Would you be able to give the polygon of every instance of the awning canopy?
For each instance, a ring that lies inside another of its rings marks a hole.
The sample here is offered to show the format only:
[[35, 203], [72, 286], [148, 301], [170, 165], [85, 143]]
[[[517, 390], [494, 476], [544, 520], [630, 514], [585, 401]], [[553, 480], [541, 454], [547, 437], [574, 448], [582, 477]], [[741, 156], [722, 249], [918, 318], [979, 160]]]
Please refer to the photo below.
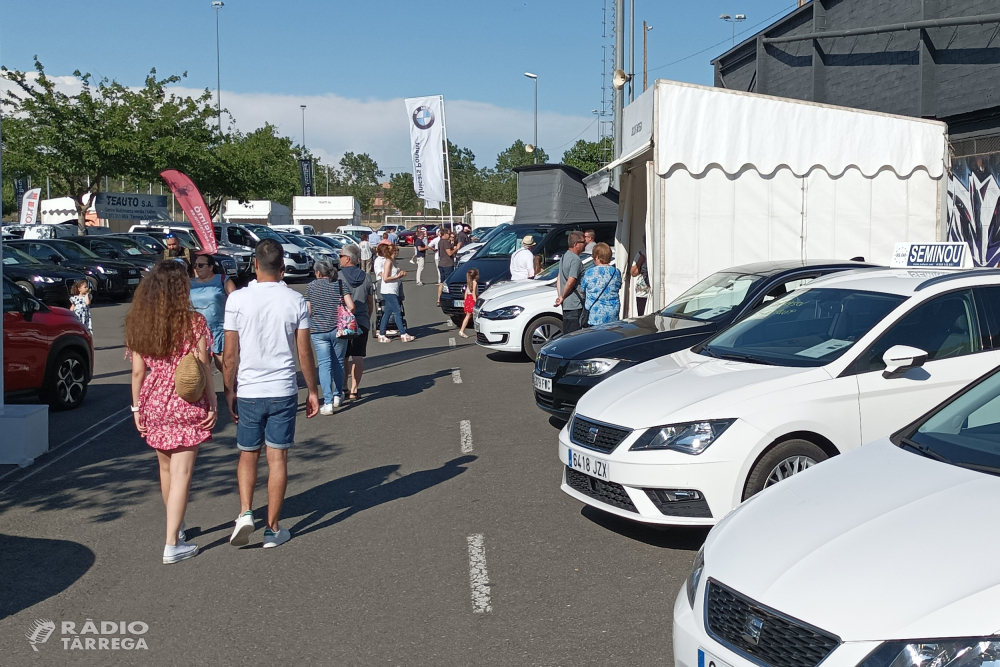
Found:
[[652, 138], [626, 155], [620, 157], [599, 170], [585, 177], [583, 181], [587, 188], [587, 195], [591, 198], [607, 192], [610, 186], [611, 172], [617, 167], [638, 157], [651, 148], [653, 144]]

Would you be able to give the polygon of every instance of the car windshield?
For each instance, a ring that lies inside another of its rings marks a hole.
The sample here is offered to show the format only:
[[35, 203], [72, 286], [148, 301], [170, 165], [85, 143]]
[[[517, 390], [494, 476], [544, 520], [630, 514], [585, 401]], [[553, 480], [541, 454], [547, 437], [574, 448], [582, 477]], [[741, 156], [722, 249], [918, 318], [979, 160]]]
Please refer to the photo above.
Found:
[[99, 256], [83, 246], [74, 242], [63, 240], [52, 244], [60, 253], [71, 259], [79, 260], [82, 259], [101, 259]]
[[674, 300], [661, 312], [661, 316], [685, 319], [710, 321], [725, 317], [730, 311], [743, 303], [752, 287], [762, 281], [765, 277], [758, 275], [727, 272], [719, 272], [703, 280]]
[[500, 231], [484, 245], [480, 249], [476, 255], [477, 259], [488, 258], [509, 257], [519, 245], [522, 238], [527, 235], [535, 236], [536, 242], [544, 235], [544, 230], [534, 229], [513, 229], [508, 227]]
[[350, 242], [342, 237], [338, 237], [316, 236], [313, 240], [328, 247], [339, 249], [350, 243]]
[[152, 237], [144, 235], [138, 235], [140, 236], [129, 237], [125, 240], [133, 241], [138, 245], [146, 249], [149, 254], [157, 255], [162, 251], [164, 246]]
[[29, 255], [19, 250], [9, 246], [3, 246], [3, 265], [41, 265], [42, 263]]
[[709, 356], [772, 365], [804, 367], [823, 366], [838, 358], [906, 298], [900, 295], [853, 290], [816, 288], [795, 291], [760, 308], [747, 318], [719, 334], [702, 347], [700, 352]]
[[139, 243], [131, 239], [116, 237], [112, 240], [116, 243], [130, 256], [152, 255], [156, 254]]
[[245, 228], [254, 234], [260, 239], [273, 239], [279, 241], [279, 243], [283, 242], [282, 237], [275, 231], [267, 227], [260, 225], [249, 225]]
[[995, 372], [957, 397], [934, 413], [908, 437], [893, 438], [898, 446], [944, 462], [1000, 476], [1000, 373]]
[[284, 242], [290, 243], [299, 247], [304, 248], [308, 248], [312, 246], [298, 235], [287, 233], [282, 235]]

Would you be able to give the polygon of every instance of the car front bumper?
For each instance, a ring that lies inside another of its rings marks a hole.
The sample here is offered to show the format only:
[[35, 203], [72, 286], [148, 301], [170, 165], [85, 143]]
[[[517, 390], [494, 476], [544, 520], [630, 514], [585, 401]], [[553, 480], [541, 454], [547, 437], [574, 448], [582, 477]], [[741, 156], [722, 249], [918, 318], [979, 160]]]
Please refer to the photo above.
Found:
[[291, 275], [304, 275], [309, 274], [312, 270], [313, 262], [296, 262], [285, 259], [285, 273]]
[[[569, 495], [592, 507], [641, 523], [680, 526], [713, 525], [737, 505], [742, 495], [742, 470], [747, 452], [767, 436], [742, 420], [737, 420], [720, 439], [701, 454], [696, 456], [670, 450], [630, 452], [629, 448], [646, 429], [636, 429], [608, 454], [573, 443], [569, 434], [574, 424], [570, 420], [560, 432], [558, 453], [563, 469], [561, 489]], [[601, 480], [579, 471], [567, 472], [572, 451], [608, 465], [608, 480]], [[710, 515], [694, 510], [691, 503], [673, 503], [664, 501], [661, 490], [692, 490], [700, 493]]]
[[525, 319], [523, 314], [515, 318], [506, 320], [491, 320], [480, 317], [475, 319], [476, 341], [478, 345], [499, 351], [512, 352], [521, 352]]

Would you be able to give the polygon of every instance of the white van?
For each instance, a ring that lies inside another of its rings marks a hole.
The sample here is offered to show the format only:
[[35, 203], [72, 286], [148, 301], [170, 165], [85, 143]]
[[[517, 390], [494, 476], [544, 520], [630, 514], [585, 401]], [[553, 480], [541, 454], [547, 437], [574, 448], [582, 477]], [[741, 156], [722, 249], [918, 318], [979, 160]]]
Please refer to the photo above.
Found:
[[314, 227], [310, 225], [303, 225], [293, 224], [291, 225], [268, 225], [273, 229], [280, 232], [297, 234], [302, 235], [317, 235]]

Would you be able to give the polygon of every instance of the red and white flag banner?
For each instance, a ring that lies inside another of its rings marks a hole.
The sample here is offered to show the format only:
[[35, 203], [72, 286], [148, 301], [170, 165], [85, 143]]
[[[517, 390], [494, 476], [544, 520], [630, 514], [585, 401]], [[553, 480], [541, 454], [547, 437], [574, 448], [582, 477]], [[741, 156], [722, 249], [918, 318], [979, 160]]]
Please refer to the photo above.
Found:
[[191, 179], [179, 170], [169, 169], [161, 172], [161, 176], [167, 184], [181, 206], [189, 220], [200, 242], [203, 254], [214, 254], [218, 248], [208, 207], [199, 191]]

